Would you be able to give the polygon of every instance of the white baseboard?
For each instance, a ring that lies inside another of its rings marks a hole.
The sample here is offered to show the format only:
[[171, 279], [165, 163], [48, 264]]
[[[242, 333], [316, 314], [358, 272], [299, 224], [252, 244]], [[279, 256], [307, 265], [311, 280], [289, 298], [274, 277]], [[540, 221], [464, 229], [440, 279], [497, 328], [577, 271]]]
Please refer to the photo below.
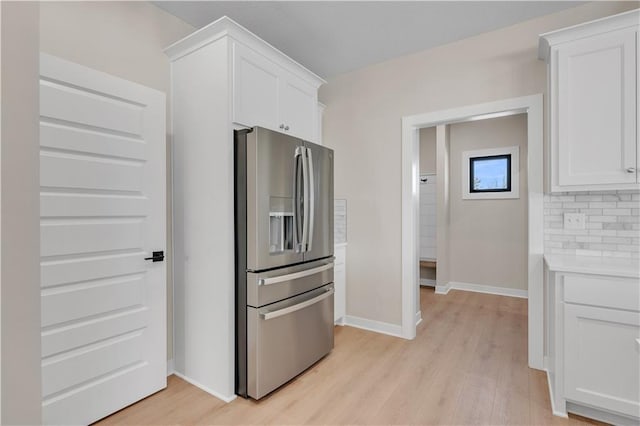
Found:
[[341, 317], [337, 320], [334, 323], [334, 325], [344, 326], [345, 324], [345, 316]]
[[512, 297], [523, 298], [528, 298], [528, 294], [527, 290], [516, 289], [469, 283], [457, 282], [452, 281], [445, 286], [436, 286], [436, 294], [447, 294], [451, 289], [475, 292], [489, 294]]
[[416, 326], [420, 324], [422, 321], [421, 311], [417, 311], [415, 315], [415, 322]]
[[574, 403], [567, 402], [567, 411], [585, 417], [603, 422], [608, 424], [617, 425], [638, 425], [640, 419], [636, 417], [629, 417], [582, 405]]
[[174, 374], [174, 359], [171, 359], [167, 361], [167, 376]]
[[436, 280], [423, 278], [420, 278], [420, 286], [432, 287], [436, 287]]
[[449, 291], [451, 288], [451, 283], [447, 283], [446, 285], [436, 285], [435, 289], [435, 293], [437, 294], [446, 295]]
[[402, 326], [363, 318], [346, 315], [344, 319], [344, 325], [389, 335], [396, 337], [404, 338], [402, 332]]
[[223, 401], [224, 402], [228, 403], [232, 401], [238, 397], [234, 394], [230, 395], [224, 395], [213, 390], [192, 379], [181, 373], [174, 371], [173, 374], [180, 378], [197, 387], [215, 397]]

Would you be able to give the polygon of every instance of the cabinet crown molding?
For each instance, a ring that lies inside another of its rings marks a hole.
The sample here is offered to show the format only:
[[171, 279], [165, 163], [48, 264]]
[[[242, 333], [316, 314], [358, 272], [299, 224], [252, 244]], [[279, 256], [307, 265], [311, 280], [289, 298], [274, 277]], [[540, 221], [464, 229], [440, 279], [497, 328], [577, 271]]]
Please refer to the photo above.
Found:
[[631, 27], [640, 27], [640, 9], [633, 10], [587, 22], [565, 28], [544, 33], [539, 35], [538, 58], [547, 62], [549, 62], [551, 48], [555, 45], [569, 41], [591, 36], [595, 34], [613, 31]]
[[290, 70], [299, 76], [304, 78], [307, 82], [317, 88], [326, 82], [325, 80], [308, 69], [256, 35], [227, 16], [224, 16], [167, 47], [164, 51], [171, 61], [175, 61], [188, 54], [220, 39], [224, 37], [229, 37], [249, 47], [259, 53], [269, 58], [284, 68]]

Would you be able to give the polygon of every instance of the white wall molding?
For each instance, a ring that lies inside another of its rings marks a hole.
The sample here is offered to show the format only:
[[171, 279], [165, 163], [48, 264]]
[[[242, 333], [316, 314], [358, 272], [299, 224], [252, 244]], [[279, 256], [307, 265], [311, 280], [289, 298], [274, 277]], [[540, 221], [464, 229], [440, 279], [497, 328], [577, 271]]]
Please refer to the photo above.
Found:
[[598, 420], [607, 424], [618, 425], [638, 425], [638, 419], [616, 414], [602, 410], [597, 409], [587, 406], [570, 402], [567, 402], [567, 411], [587, 418]]
[[[528, 166], [527, 170], [528, 192], [528, 306], [529, 310], [528, 327], [528, 359], [530, 368], [543, 369], [544, 336], [543, 331], [543, 194], [543, 94], [527, 96], [402, 117], [402, 307], [402, 335], [409, 340], [415, 338], [415, 324], [414, 317], [417, 298], [415, 288], [419, 282], [416, 272], [419, 259], [417, 238], [419, 227], [418, 217], [419, 207], [418, 183], [419, 172], [418, 161], [419, 145], [418, 141], [420, 128], [445, 125], [451, 123], [468, 121], [475, 117], [498, 113], [502, 115], [527, 113], [527, 151]], [[449, 290], [436, 286], [436, 292], [440, 294]]]
[[420, 278], [420, 286], [431, 287], [436, 287], [436, 280], [432, 279]]
[[169, 376], [175, 373], [175, 368], [174, 359], [171, 359], [167, 361], [167, 376]]
[[422, 322], [422, 318], [421, 311], [417, 311], [415, 316], [416, 322], [416, 326], [417, 326]]
[[520, 298], [528, 298], [527, 290], [516, 289], [472, 283], [456, 282], [449, 282], [447, 288], [447, 292], [452, 289], [473, 292]]
[[173, 374], [191, 384], [197, 387], [211, 395], [221, 400], [226, 403], [233, 401], [237, 397], [235, 394], [229, 395], [224, 395], [215, 391], [209, 387], [205, 386], [200, 383], [181, 373], [174, 370]]
[[445, 295], [449, 292], [451, 288], [450, 283], [445, 284], [447, 285], [437, 285], [435, 291], [436, 294]]
[[550, 50], [552, 46], [571, 40], [577, 39], [592, 35], [595, 33], [603, 33], [637, 26], [640, 19], [640, 8], [629, 11], [612, 16], [605, 17], [565, 28], [541, 34], [539, 35], [538, 58], [542, 60], [548, 61], [551, 54]]
[[190, 53], [227, 36], [248, 46], [255, 51], [265, 56], [277, 61], [279, 65], [293, 73], [298, 75], [316, 88], [325, 83], [326, 81], [297, 62], [286, 55], [284, 53], [262, 39], [227, 16], [222, 17], [167, 47], [165, 52], [172, 62]]
[[[344, 319], [344, 325], [393, 336], [396, 337], [403, 337], [402, 326], [400, 325], [382, 322], [348, 315]], [[415, 316], [413, 315], [415, 322]], [[414, 321], [414, 327], [416, 324]]]

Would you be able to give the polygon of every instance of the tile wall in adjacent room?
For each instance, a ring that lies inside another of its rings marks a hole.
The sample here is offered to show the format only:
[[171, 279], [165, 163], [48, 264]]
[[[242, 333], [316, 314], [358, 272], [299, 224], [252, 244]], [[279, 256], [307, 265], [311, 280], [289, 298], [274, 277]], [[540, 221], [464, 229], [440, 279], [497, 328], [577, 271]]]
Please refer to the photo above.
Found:
[[345, 199], [334, 199], [334, 244], [347, 243], [347, 203]]

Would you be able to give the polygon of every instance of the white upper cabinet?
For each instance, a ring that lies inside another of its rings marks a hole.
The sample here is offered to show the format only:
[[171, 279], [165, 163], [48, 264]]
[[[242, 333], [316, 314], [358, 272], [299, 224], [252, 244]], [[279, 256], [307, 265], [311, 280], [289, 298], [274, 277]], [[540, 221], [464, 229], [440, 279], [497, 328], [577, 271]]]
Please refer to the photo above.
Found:
[[638, 120], [638, 69], [637, 65], [638, 49], [638, 32], [640, 15], [637, 10], [596, 21], [541, 35], [540, 42], [540, 57], [548, 62], [549, 103], [550, 181], [552, 192], [609, 189], [631, 189], [639, 187], [637, 126]]
[[238, 124], [249, 126], [257, 125], [288, 134], [307, 140], [315, 141], [316, 135], [317, 103], [317, 88], [302, 79], [269, 59], [246, 46], [238, 43], [233, 43], [233, 121]]
[[302, 80], [291, 75], [281, 80], [280, 101], [280, 122], [279, 127], [284, 125], [285, 132], [310, 141], [316, 142], [317, 100], [317, 90]]
[[260, 55], [249, 48], [234, 42], [233, 49], [233, 121], [239, 124], [247, 126], [259, 126], [273, 129], [277, 128], [280, 118], [278, 106], [279, 102], [280, 70], [273, 62]]
[[635, 31], [622, 30], [568, 43], [555, 49], [558, 57], [557, 114], [559, 181], [559, 186], [630, 183], [636, 183], [636, 144], [635, 125], [636, 94]]

